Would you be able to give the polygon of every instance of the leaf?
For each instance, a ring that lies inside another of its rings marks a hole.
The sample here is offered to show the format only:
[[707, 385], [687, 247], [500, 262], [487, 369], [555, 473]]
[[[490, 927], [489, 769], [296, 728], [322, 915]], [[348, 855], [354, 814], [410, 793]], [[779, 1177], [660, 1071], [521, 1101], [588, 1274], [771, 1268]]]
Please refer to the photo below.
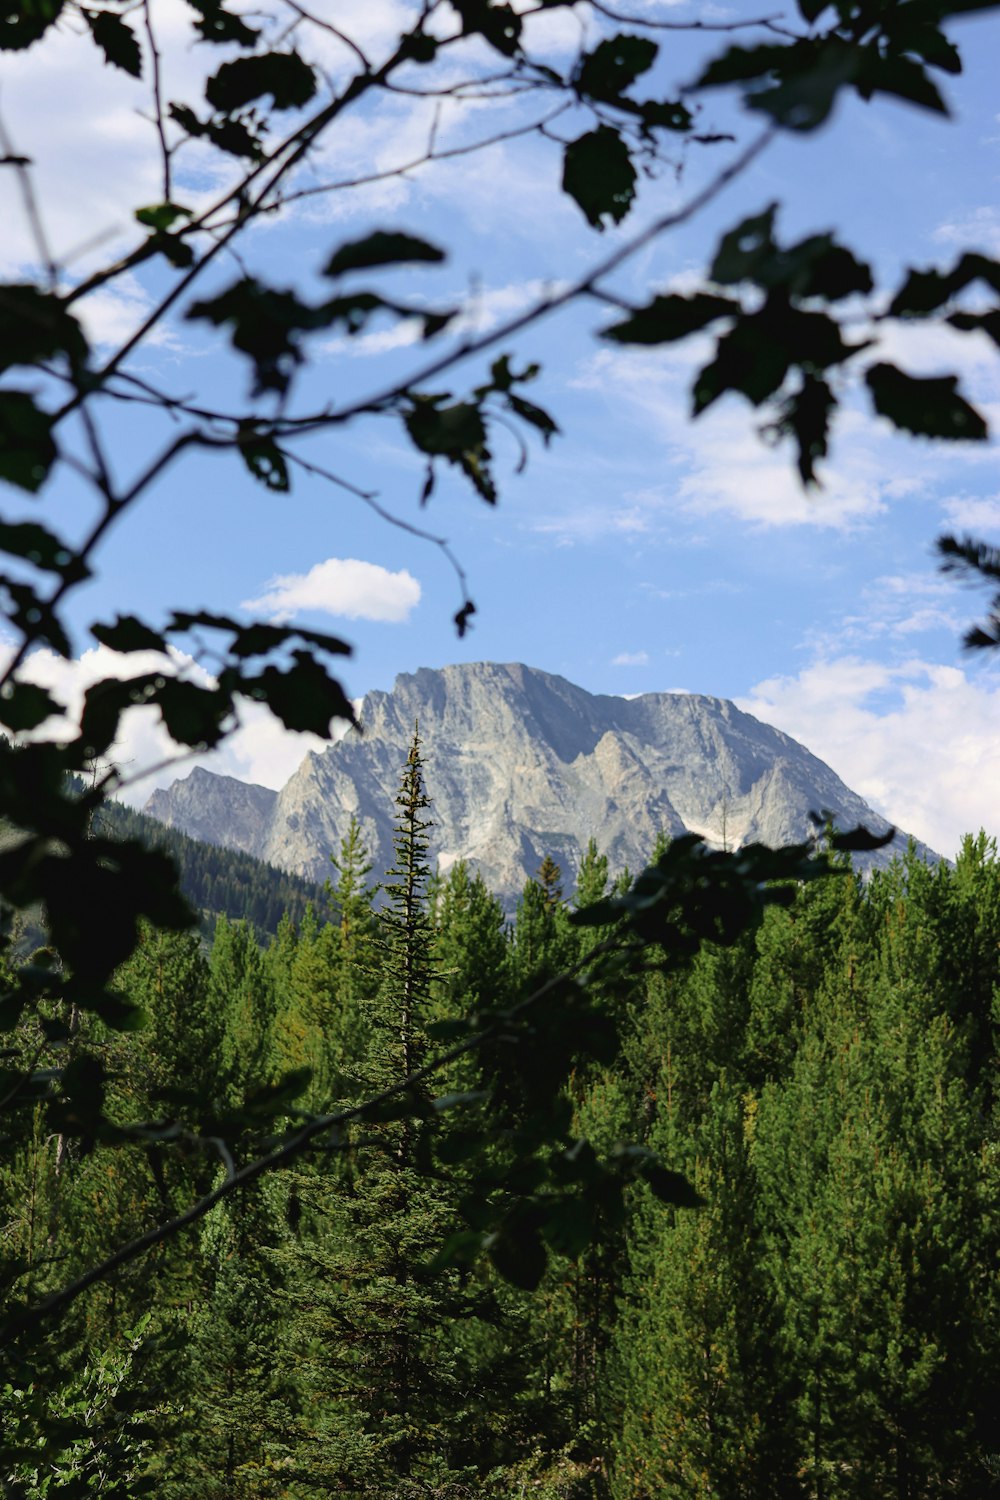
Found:
[[222, 688], [207, 688], [175, 678], [166, 678], [156, 687], [149, 699], [158, 706], [163, 723], [171, 737], [178, 743], [197, 748], [212, 748], [225, 737], [224, 725], [232, 710], [231, 695]]
[[51, 418], [36, 406], [31, 395], [23, 391], [7, 389], [0, 392], [0, 478], [32, 493], [36, 493], [44, 483], [58, 454], [51, 432]]
[[491, 503], [495, 502], [496, 492], [489, 469], [491, 457], [483, 415], [479, 405], [468, 402], [458, 402], [442, 406], [447, 397], [414, 395], [409, 410], [404, 413], [404, 421], [412, 441], [424, 454], [443, 457], [463, 470], [482, 497]]
[[188, 106], [170, 103], [167, 114], [191, 137], [207, 139], [220, 150], [237, 157], [258, 161], [263, 159], [264, 151], [262, 142], [250, 129], [246, 122], [237, 118], [227, 118], [220, 121], [210, 120], [202, 122]]
[[67, 311], [61, 298], [29, 284], [8, 283], [0, 286], [0, 371], [19, 364], [30, 365], [65, 354], [75, 363], [83, 363], [87, 355], [87, 345], [76, 318]]
[[585, 53], [573, 79], [579, 94], [601, 101], [612, 102], [653, 66], [659, 51], [655, 41], [636, 35], [623, 33], [599, 43], [591, 53]]
[[705, 1201], [682, 1174], [665, 1167], [657, 1161], [647, 1161], [640, 1167], [640, 1174], [659, 1201], [674, 1206], [686, 1208], [694, 1208], [702, 1206]]
[[290, 481], [287, 463], [281, 451], [272, 438], [256, 434], [252, 424], [242, 423], [240, 431], [239, 452], [249, 471], [269, 489], [274, 492], [287, 493], [290, 489]]
[[205, 86], [205, 99], [219, 112], [229, 114], [266, 95], [271, 95], [273, 109], [282, 110], [303, 107], [316, 93], [316, 78], [314, 70], [294, 51], [286, 53], [272, 52], [241, 57], [223, 64]]
[[137, 209], [135, 215], [137, 222], [156, 231], [165, 231], [171, 228], [179, 218], [191, 218], [191, 211], [178, 205], [168, 202], [164, 202]]
[[813, 375], [804, 375], [802, 387], [784, 403], [775, 422], [763, 430], [779, 437], [788, 436], [794, 440], [798, 448], [797, 465], [803, 484], [816, 484], [815, 462], [827, 455], [830, 416], [837, 403], [827, 382]]
[[779, 80], [773, 87], [749, 91], [744, 97], [745, 105], [752, 110], [765, 113], [784, 128], [804, 132], [814, 130], [829, 117], [840, 89], [854, 82], [859, 66], [856, 48], [835, 37], [817, 45], [809, 43], [797, 44], [783, 50], [788, 54], [779, 73]]
[[485, 1247], [491, 1261], [501, 1276], [511, 1284], [528, 1291], [535, 1291], [547, 1268], [547, 1254], [538, 1228], [533, 1224], [515, 1223], [502, 1226], [500, 1231], [486, 1240]]
[[860, 52], [860, 65], [857, 70], [856, 85], [859, 95], [867, 100], [877, 93], [885, 93], [899, 97], [922, 108], [947, 116], [950, 112], [937, 87], [921, 65], [912, 59], [895, 53], [882, 53], [871, 45]]
[[777, 204], [773, 202], [760, 214], [747, 218], [723, 236], [709, 271], [710, 280], [725, 285], [755, 279], [758, 271], [774, 253], [776, 248], [773, 237], [773, 227]]
[[870, 366], [865, 375], [876, 411], [893, 422], [896, 427], [914, 434], [948, 440], [984, 440], [988, 435], [987, 425], [980, 413], [957, 392], [957, 376], [921, 378], [910, 376], [887, 362]]
[[266, 667], [257, 677], [244, 679], [237, 684], [237, 690], [259, 701], [263, 701], [288, 729], [312, 732], [325, 739], [330, 739], [330, 725], [333, 718], [355, 723], [356, 715], [340, 684], [328, 676], [326, 671], [308, 651], [293, 650], [294, 665], [284, 672], [273, 666]]
[[508, 396], [507, 403], [510, 410], [541, 432], [544, 443], [547, 447], [551, 439], [561, 430], [548, 412], [518, 395], [512, 393]]
[[0, 582], [10, 598], [9, 618], [28, 642], [41, 644], [47, 642], [56, 653], [68, 660], [72, 655], [69, 640], [62, 625], [48, 601], [42, 598], [32, 586], [7, 578], [1, 578]]
[[860, 825], [852, 830], [839, 831], [835, 830], [828, 835], [828, 841], [831, 848], [838, 851], [853, 852], [872, 852], [886, 847], [892, 843], [895, 836], [895, 829], [890, 827], [881, 833], [875, 833]]
[[0, 50], [20, 50], [29, 47], [44, 35], [45, 31], [57, 20], [63, 9], [64, 0], [0, 0]]
[[356, 270], [396, 264], [420, 262], [439, 263], [446, 259], [444, 252], [427, 241], [406, 233], [378, 230], [359, 240], [346, 243], [336, 250], [324, 269], [324, 275], [334, 277]]
[[136, 78], [142, 76], [142, 53], [138, 42], [131, 28], [117, 15], [109, 11], [84, 11], [84, 15], [91, 32], [94, 41], [103, 53], [108, 64], [115, 66]]
[[248, 25], [243, 18], [225, 9], [220, 0], [187, 0], [188, 5], [198, 14], [199, 19], [195, 24], [204, 41], [220, 44], [233, 42], [246, 46], [253, 46], [259, 33]]
[[11, 524], [0, 522], [0, 550], [30, 563], [41, 570], [54, 572], [69, 580], [81, 581], [90, 575], [90, 571], [78, 556], [69, 549], [62, 539], [40, 524], [32, 522]]
[[0, 721], [14, 732], [33, 730], [50, 717], [64, 712], [63, 706], [54, 700], [43, 688], [29, 682], [8, 682], [0, 692]]
[[115, 651], [125, 653], [151, 650], [165, 654], [168, 648], [165, 638], [133, 615], [119, 615], [111, 626], [95, 622], [91, 627], [91, 633], [100, 643]]
[[653, 345], [677, 340], [703, 328], [719, 317], [736, 315], [740, 312], [740, 304], [732, 300], [705, 293], [697, 293], [690, 297], [674, 294], [657, 296], [645, 307], [637, 309], [630, 317], [603, 330], [601, 336], [625, 344]]
[[603, 231], [606, 218], [619, 224], [627, 215], [634, 199], [637, 177], [628, 151], [618, 131], [604, 124], [595, 130], [568, 144], [565, 150], [562, 184], [563, 190], [572, 197], [593, 227]]
[[951, 326], [960, 331], [981, 331], [987, 334], [998, 347], [1000, 347], [1000, 307], [981, 313], [958, 312], [949, 316], [946, 321]]
[[522, 26], [521, 18], [509, 4], [494, 4], [492, 0], [452, 0], [452, 5], [462, 19], [463, 35], [479, 34], [504, 56], [513, 57], [517, 52]]

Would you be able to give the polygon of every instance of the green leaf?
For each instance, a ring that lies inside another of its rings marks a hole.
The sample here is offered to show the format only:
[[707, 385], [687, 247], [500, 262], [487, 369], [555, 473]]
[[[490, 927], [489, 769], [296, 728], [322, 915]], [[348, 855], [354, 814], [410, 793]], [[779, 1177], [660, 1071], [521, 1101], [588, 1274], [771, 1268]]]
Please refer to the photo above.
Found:
[[64, 0], [0, 0], [0, 50], [19, 50], [27, 48], [43, 36], [45, 32], [58, 18], [63, 10]]
[[103, 53], [108, 64], [115, 66], [134, 77], [142, 77], [142, 56], [139, 44], [132, 30], [118, 15], [108, 11], [84, 11], [84, 15], [91, 32], [94, 41]]
[[877, 93], [885, 93], [901, 98], [922, 108], [947, 116], [950, 112], [937, 87], [921, 65], [912, 59], [895, 53], [884, 54], [874, 47], [863, 48], [860, 65], [857, 71], [856, 84], [859, 95], [867, 100]]
[[84, 362], [87, 355], [87, 345], [76, 318], [66, 310], [63, 300], [30, 284], [8, 283], [0, 286], [0, 371], [16, 365], [30, 365], [65, 354], [76, 363]]
[[242, 119], [236, 118], [203, 121], [187, 106], [171, 103], [167, 113], [190, 137], [207, 139], [220, 150], [237, 157], [258, 161], [263, 160], [264, 150], [262, 142]]
[[34, 684], [25, 682], [6, 683], [0, 694], [0, 721], [14, 732], [33, 730], [50, 717], [64, 712], [64, 707], [53, 699], [44, 689]]
[[419, 262], [440, 263], [446, 259], [444, 252], [429, 242], [406, 233], [378, 230], [359, 240], [346, 243], [336, 250], [324, 269], [324, 274], [329, 277], [336, 277], [351, 271], [397, 264]]
[[491, 1261], [501, 1276], [512, 1285], [532, 1292], [537, 1288], [547, 1267], [547, 1254], [538, 1228], [531, 1224], [514, 1222], [503, 1226], [499, 1232], [486, 1240], [485, 1247]]
[[981, 313], [956, 312], [945, 319], [949, 325], [960, 331], [981, 331], [987, 334], [998, 347], [1000, 347], [1000, 307]]
[[119, 615], [113, 624], [107, 625], [96, 623], [91, 626], [91, 633], [102, 644], [117, 652], [127, 653], [151, 650], [166, 654], [168, 648], [165, 638], [133, 615]]
[[562, 189], [573, 198], [591, 225], [600, 231], [605, 228], [605, 219], [618, 224], [626, 217], [634, 200], [637, 177], [627, 148], [618, 131], [605, 124], [568, 144], [565, 150]]
[[199, 20], [194, 24], [204, 40], [215, 44], [235, 43], [246, 46], [253, 46], [260, 33], [248, 25], [243, 18], [225, 9], [222, 0], [187, 0], [188, 5], [198, 14]]
[[25, 560], [41, 570], [54, 572], [65, 578], [77, 581], [88, 577], [90, 571], [77, 555], [70, 550], [62, 539], [39, 523], [0, 523], [0, 551]]
[[655, 42], [642, 36], [622, 33], [599, 43], [592, 52], [584, 54], [574, 79], [578, 92], [582, 95], [599, 101], [614, 101], [630, 87], [639, 76], [647, 72], [654, 65], [659, 49]]
[[267, 95], [271, 96], [273, 109], [282, 110], [303, 107], [316, 93], [316, 77], [313, 69], [296, 51], [286, 53], [272, 52], [241, 57], [223, 64], [205, 86], [205, 97], [215, 110], [229, 114]]
[[440, 405], [447, 397], [416, 395], [411, 398], [412, 404], [404, 414], [404, 421], [412, 441], [425, 454], [442, 457], [461, 468], [483, 498], [491, 503], [495, 502], [496, 492], [489, 468], [491, 458], [482, 411], [479, 405], [467, 402]]
[[167, 731], [176, 742], [197, 748], [215, 746], [223, 739], [226, 731], [224, 725], [232, 710], [231, 695], [223, 689], [203, 687], [174, 678], [162, 679], [151, 695], [151, 701], [155, 702]]
[[51, 418], [36, 406], [31, 395], [26, 392], [7, 389], [0, 392], [0, 478], [32, 493], [36, 493], [44, 483], [58, 454], [51, 432]]
[[548, 445], [552, 437], [559, 434], [560, 429], [549, 413], [518, 395], [511, 392], [507, 399], [507, 405], [515, 414], [541, 432], [544, 443]]
[[803, 484], [816, 484], [815, 462], [827, 455], [830, 417], [837, 404], [829, 385], [823, 380], [813, 375], [804, 375], [801, 388], [784, 403], [775, 422], [763, 430], [777, 437], [791, 437], [798, 447], [797, 464]]
[[703, 1205], [705, 1201], [682, 1174], [664, 1167], [658, 1161], [647, 1161], [641, 1167], [640, 1174], [650, 1187], [655, 1196], [662, 1202], [674, 1206], [688, 1208], [695, 1208]]
[[340, 684], [331, 678], [311, 653], [296, 649], [292, 654], [295, 664], [285, 672], [269, 665], [255, 678], [245, 678], [234, 683], [236, 690], [259, 701], [263, 701], [288, 729], [312, 732], [325, 739], [330, 738], [331, 720], [338, 719], [355, 723], [355, 713]]
[[513, 57], [517, 52], [522, 26], [521, 18], [507, 3], [496, 4], [491, 0], [451, 0], [452, 5], [461, 17], [464, 35], [479, 34], [505, 57]]
[[690, 297], [674, 294], [657, 296], [647, 306], [638, 309], [628, 318], [603, 330], [601, 336], [624, 344], [652, 345], [675, 341], [703, 328], [719, 317], [736, 315], [740, 312], [740, 304], [732, 300], [705, 293], [696, 293]]
[[274, 492], [287, 493], [290, 489], [290, 481], [287, 463], [281, 451], [272, 438], [257, 434], [251, 424], [243, 423], [240, 431], [239, 452], [249, 471], [269, 489]]
[[879, 363], [869, 368], [865, 375], [876, 411], [893, 422], [896, 427], [914, 434], [948, 440], [984, 440], [988, 435], [987, 425], [981, 414], [957, 392], [958, 378], [954, 376], [922, 378], [910, 376], [889, 363]]
[[171, 228], [179, 218], [191, 218], [191, 211], [178, 205], [168, 202], [163, 202], [138, 209], [135, 213], [136, 221], [145, 227], [162, 232]]
[[756, 281], [758, 273], [775, 254], [776, 248], [773, 236], [774, 219], [778, 204], [772, 203], [760, 214], [747, 218], [722, 237], [709, 273], [710, 279], [717, 283], [726, 285], [748, 280]]

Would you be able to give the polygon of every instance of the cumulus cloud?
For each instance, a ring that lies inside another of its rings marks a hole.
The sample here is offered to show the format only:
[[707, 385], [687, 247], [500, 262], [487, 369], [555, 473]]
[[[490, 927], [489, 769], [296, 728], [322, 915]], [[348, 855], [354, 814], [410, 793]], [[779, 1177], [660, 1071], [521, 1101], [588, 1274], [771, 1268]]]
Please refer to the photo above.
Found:
[[957, 530], [966, 530], [976, 533], [988, 533], [1000, 530], [1000, 495], [991, 497], [955, 496], [945, 500], [943, 506], [945, 521], [951, 527]]
[[260, 596], [243, 602], [242, 608], [265, 612], [273, 618], [288, 618], [305, 611], [321, 612], [334, 616], [391, 623], [405, 623], [421, 598], [420, 583], [406, 570], [392, 572], [379, 565], [356, 559], [329, 558], [302, 574], [279, 575], [271, 579]]
[[797, 675], [775, 677], [756, 684], [747, 697], [736, 700], [741, 708], [792, 735], [827, 763], [877, 811], [942, 854], [953, 858], [963, 835], [985, 826], [988, 833], [1000, 833], [1000, 684], [994, 675], [974, 675], [954, 666], [937, 665], [915, 657], [894, 666], [856, 655], [817, 661]]

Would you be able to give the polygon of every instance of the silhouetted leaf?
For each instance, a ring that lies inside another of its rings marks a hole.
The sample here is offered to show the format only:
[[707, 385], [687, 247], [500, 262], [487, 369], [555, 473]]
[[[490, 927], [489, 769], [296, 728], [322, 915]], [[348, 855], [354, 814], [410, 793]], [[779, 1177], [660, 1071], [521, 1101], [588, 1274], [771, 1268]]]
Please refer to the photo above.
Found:
[[957, 391], [958, 379], [954, 376], [921, 378], [910, 376], [889, 363], [880, 363], [868, 368], [865, 376], [877, 412], [891, 421], [900, 429], [916, 434], [947, 440], [984, 440], [988, 435], [987, 425], [981, 415]]
[[52, 438], [50, 417], [36, 406], [31, 395], [23, 391], [6, 389], [0, 392], [0, 478], [34, 494], [41, 488], [57, 456], [57, 448]]
[[80, 558], [67, 547], [63, 540], [39, 523], [33, 522], [11, 524], [0, 522], [0, 550], [29, 562], [39, 569], [57, 573], [68, 579], [80, 581], [89, 576], [90, 571]]
[[764, 430], [778, 437], [787, 436], [793, 439], [797, 447], [797, 466], [804, 485], [816, 483], [815, 462], [827, 455], [830, 417], [837, 404], [829, 385], [818, 377], [806, 374], [803, 378], [802, 387], [781, 406], [777, 419]]
[[50, 717], [63, 712], [63, 706], [55, 701], [43, 688], [29, 682], [9, 682], [0, 692], [0, 721], [8, 728], [16, 732], [33, 730]]
[[85, 11], [84, 15], [94, 40], [105, 56], [106, 61], [134, 77], [142, 77], [142, 56], [139, 44], [133, 32], [121, 17], [109, 11]]
[[405, 233], [379, 230], [371, 233], [360, 240], [350, 242], [339, 247], [324, 268], [324, 275], [334, 277], [355, 270], [405, 263], [420, 262], [439, 263], [445, 260], [444, 252], [425, 240]]
[[0, 50], [19, 50], [32, 46], [58, 18], [63, 10], [64, 0], [0, 0]]
[[239, 442], [239, 452], [250, 472], [269, 489], [275, 492], [287, 493], [290, 488], [288, 465], [281, 451], [272, 438], [254, 433], [253, 427], [246, 427], [241, 430]]
[[87, 345], [76, 318], [66, 310], [63, 300], [30, 284], [8, 283], [0, 286], [0, 371], [19, 364], [29, 365], [65, 354], [76, 362], [84, 362], [87, 354]]
[[604, 230], [606, 218], [617, 224], [627, 216], [635, 195], [636, 174], [627, 148], [617, 131], [605, 124], [566, 145], [562, 183], [563, 190], [574, 199], [591, 225], [599, 230]]
[[492, 503], [497, 497], [489, 466], [491, 458], [482, 411], [478, 405], [467, 402], [457, 402], [446, 405], [447, 397], [416, 394], [412, 397], [409, 409], [404, 412], [405, 425], [413, 442], [423, 453], [443, 458], [456, 465], [468, 476], [482, 497]]
[[689, 297], [677, 294], [668, 294], [655, 297], [646, 307], [640, 308], [622, 321], [602, 330], [602, 337], [626, 344], [653, 345], [677, 340], [703, 328], [720, 317], [731, 316], [740, 312], [740, 304], [729, 299], [705, 293], [696, 293]]
[[862, 826], [849, 830], [832, 830], [828, 836], [829, 845], [833, 850], [845, 852], [872, 852], [886, 847], [891, 844], [895, 836], [895, 829], [890, 827], [882, 833], [875, 833]]
[[113, 624], [107, 625], [96, 623], [91, 626], [91, 632], [100, 643], [115, 651], [126, 653], [151, 650], [166, 654], [167, 644], [163, 636], [132, 615], [119, 615]]
[[330, 738], [330, 725], [334, 718], [354, 723], [356, 718], [353, 708], [339, 683], [329, 677], [326, 671], [308, 651], [296, 650], [292, 654], [295, 665], [283, 671], [274, 666], [265, 667], [259, 675], [239, 681], [238, 691], [265, 703], [288, 729], [312, 732], [324, 738]]
[[584, 54], [574, 79], [577, 89], [582, 95], [601, 101], [613, 101], [633, 84], [637, 78], [653, 66], [659, 49], [652, 40], [637, 35], [624, 33], [602, 41], [589, 53]]
[[267, 95], [271, 96], [274, 109], [280, 110], [303, 107], [316, 93], [315, 71], [294, 51], [288, 53], [271, 52], [240, 57], [223, 64], [205, 86], [205, 97], [214, 108], [223, 113], [231, 113]]
[[252, 47], [260, 33], [249, 26], [243, 18], [226, 9], [220, 0], [187, 0], [188, 5], [198, 14], [199, 18], [195, 25], [204, 40], [218, 44], [235, 43]]

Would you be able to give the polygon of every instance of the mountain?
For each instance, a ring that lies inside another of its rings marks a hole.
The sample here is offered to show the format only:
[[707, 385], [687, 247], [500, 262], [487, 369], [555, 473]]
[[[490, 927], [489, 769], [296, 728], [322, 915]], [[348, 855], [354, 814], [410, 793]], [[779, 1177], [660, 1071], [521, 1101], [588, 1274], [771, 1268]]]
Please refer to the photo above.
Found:
[[[394, 800], [415, 723], [419, 723], [433, 822], [431, 853], [444, 872], [461, 857], [469, 860], [510, 908], [547, 853], [561, 865], [568, 892], [591, 836], [616, 870], [643, 867], [661, 830], [674, 836], [689, 830], [728, 848], [756, 840], [775, 847], [807, 836], [810, 811], [830, 811], [839, 826], [885, 830], [889, 825], [804, 746], [724, 700], [700, 695], [652, 693], [629, 699], [589, 693], [558, 676], [517, 664], [478, 663], [400, 675], [391, 693], [373, 691], [362, 700], [362, 735], [355, 732], [318, 754], [310, 753], [279, 793], [200, 770], [151, 797], [147, 810], [165, 823], [218, 845], [234, 846], [307, 879], [322, 881], [353, 813], [359, 820], [377, 873], [390, 868]], [[907, 841], [902, 835], [868, 862], [886, 863]]]

